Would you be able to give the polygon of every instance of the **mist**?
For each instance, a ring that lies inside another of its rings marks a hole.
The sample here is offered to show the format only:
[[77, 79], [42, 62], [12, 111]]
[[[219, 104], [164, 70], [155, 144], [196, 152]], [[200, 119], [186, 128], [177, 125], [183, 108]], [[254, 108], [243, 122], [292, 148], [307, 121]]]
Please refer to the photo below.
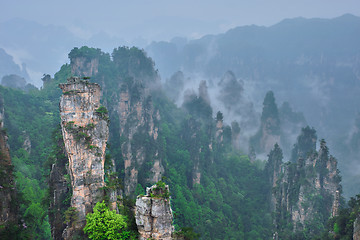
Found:
[[[359, 46], [356, 42], [359, 38], [360, 3], [356, 0], [343, 2], [335, 1], [304, 1], [296, 3], [281, 0], [273, 1], [254, 1], [247, 3], [231, 0], [223, 2], [201, 0], [196, 2], [184, 1], [177, 3], [162, 0], [154, 2], [145, 1], [129, 2], [107, 1], [105, 5], [86, 1], [65, 1], [57, 2], [41, 1], [31, 2], [21, 1], [2, 3], [0, 18], [0, 76], [5, 84], [11, 79], [20, 83], [23, 90], [27, 83], [41, 89], [44, 74], [54, 75], [64, 63], [69, 63], [67, 54], [75, 47], [88, 46], [102, 49], [106, 53], [119, 46], [136, 46], [144, 49], [153, 60], [159, 72], [164, 88], [177, 106], [181, 107], [187, 94], [199, 96], [199, 86], [204, 80], [214, 116], [218, 110], [224, 114], [224, 123], [230, 126], [232, 122], [238, 121], [241, 131], [238, 147], [247, 154], [249, 147], [249, 140], [259, 129], [264, 96], [269, 91], [273, 91], [279, 109], [288, 109], [291, 114], [305, 117], [295, 123], [283, 118], [284, 139], [283, 144], [285, 156], [289, 155], [302, 126], [309, 125], [316, 129], [320, 138], [325, 138], [339, 159], [339, 166], [349, 177], [345, 177], [345, 182], [355, 178], [360, 165], [355, 159], [359, 158], [357, 148], [350, 151], [347, 145], [356, 134], [356, 117], [360, 109], [355, 102], [359, 102]], [[351, 23], [351, 28], [336, 28], [336, 24]], [[266, 152], [258, 158], [266, 159]]]

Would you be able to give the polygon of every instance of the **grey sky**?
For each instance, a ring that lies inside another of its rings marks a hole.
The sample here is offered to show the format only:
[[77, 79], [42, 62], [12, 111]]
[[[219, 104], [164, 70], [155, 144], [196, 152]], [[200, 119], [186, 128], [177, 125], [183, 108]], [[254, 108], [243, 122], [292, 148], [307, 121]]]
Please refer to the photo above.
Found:
[[140, 37], [150, 40], [168, 40], [175, 36], [182, 36], [190, 38], [196, 38], [206, 34], [213, 34], [224, 32], [232, 27], [252, 24], [269, 26], [278, 22], [285, 18], [303, 17], [310, 18], [314, 17], [325, 18], [330, 18], [349, 13], [360, 16], [360, 0], [299, 0], [295, 1], [287, 0], [226, 0], [222, 1], [208, 0], [183, 0], [179, 1], [167, 0], [104, 0], [100, 1], [90, 0], [32, 0], [1, 0], [0, 7], [0, 22], [15, 18], [22, 18], [28, 20], [32, 20], [45, 25], [51, 24], [65, 26], [80, 37], [87, 38], [98, 32], [103, 31], [112, 36], [124, 39], [130, 42]]

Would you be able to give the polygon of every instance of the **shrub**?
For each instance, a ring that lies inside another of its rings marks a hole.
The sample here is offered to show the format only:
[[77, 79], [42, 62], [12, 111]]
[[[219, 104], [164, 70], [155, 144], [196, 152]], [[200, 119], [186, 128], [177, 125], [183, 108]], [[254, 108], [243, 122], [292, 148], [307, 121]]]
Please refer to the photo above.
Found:
[[87, 222], [84, 231], [88, 236], [91, 239], [129, 239], [130, 235], [130, 231], [126, 231], [127, 227], [126, 217], [120, 214], [118, 214], [113, 210], [109, 210], [104, 201], [97, 203], [94, 208], [92, 213], [87, 214], [86, 219]]

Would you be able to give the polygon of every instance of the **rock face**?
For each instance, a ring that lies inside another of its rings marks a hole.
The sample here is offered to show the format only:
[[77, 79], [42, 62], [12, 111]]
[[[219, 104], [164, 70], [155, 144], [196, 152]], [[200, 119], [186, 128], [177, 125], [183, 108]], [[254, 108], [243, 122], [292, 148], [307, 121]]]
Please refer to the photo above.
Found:
[[99, 85], [81, 80], [76, 77], [68, 78], [68, 83], [58, 85], [63, 91], [60, 102], [60, 110], [62, 133], [64, 141], [66, 153], [69, 161], [68, 169], [70, 177], [72, 191], [71, 206], [75, 209], [76, 221], [67, 227], [64, 234], [65, 239], [70, 237], [72, 231], [76, 231], [84, 227], [86, 214], [92, 211], [93, 206], [103, 197], [104, 193], [102, 189], [105, 185], [104, 180], [104, 168], [106, 144], [109, 137], [107, 110], [100, 105], [101, 90]]
[[355, 221], [354, 223], [353, 236], [353, 240], [360, 240], [360, 216], [358, 216]]
[[173, 239], [172, 235], [174, 231], [172, 210], [170, 204], [170, 199], [168, 196], [169, 189], [167, 185], [162, 187], [155, 185], [150, 188], [146, 188], [146, 196], [138, 196], [136, 202], [136, 212], [135, 214], [136, 222], [140, 236], [139, 237], [140, 240], [154, 239], [159, 240], [169, 240]]
[[68, 163], [68, 159], [67, 154], [65, 150], [64, 142], [61, 133], [56, 140], [57, 150], [55, 162], [52, 166], [50, 174], [49, 183], [49, 192], [52, 193], [52, 197], [50, 198], [49, 215], [49, 222], [51, 226], [51, 231], [52, 239], [57, 240], [63, 239], [62, 234], [67, 225], [64, 222], [64, 213], [70, 206], [71, 191], [70, 182], [70, 178], [65, 176], [69, 176], [69, 169], [66, 167]]
[[[136, 48], [121, 47], [114, 49], [111, 59], [109, 54], [104, 53], [99, 49], [85, 47], [75, 48], [69, 53], [72, 74], [77, 75], [91, 77], [102, 84], [104, 96], [104, 104], [109, 108], [109, 115], [112, 121], [112, 126], [111, 137], [116, 148], [121, 148], [121, 156], [115, 156], [123, 160], [124, 174], [124, 195], [133, 195], [138, 184], [142, 184], [144, 186], [150, 182], [153, 183], [161, 179], [164, 169], [162, 165], [162, 161], [163, 157], [161, 151], [158, 151], [160, 143], [158, 137], [160, 114], [153, 106], [150, 89], [157, 89], [160, 83], [160, 79], [155, 69], [152, 60], [146, 56], [145, 52]], [[107, 65], [112, 71], [110, 79], [103, 66]]]
[[261, 153], [269, 153], [270, 151], [276, 143], [280, 143], [280, 122], [278, 110], [275, 100], [273, 92], [269, 91], [264, 98], [262, 115], [261, 116], [261, 125], [259, 130], [257, 134], [250, 140], [251, 144], [255, 149], [256, 152]]
[[[217, 114], [216, 127], [215, 135], [215, 139], [217, 143], [222, 144], [223, 142], [223, 134], [224, 130], [223, 130], [224, 128], [222, 113], [218, 112]], [[221, 115], [221, 117], [218, 116]]]
[[[324, 139], [320, 143], [320, 148], [318, 152], [314, 151], [309, 152], [306, 157], [299, 157], [296, 162], [282, 164], [282, 152], [278, 145], [270, 152], [266, 169], [272, 189], [271, 198], [271, 203], [272, 209], [275, 213], [275, 217], [274, 221], [276, 230], [279, 234], [284, 231], [284, 227], [288, 224], [292, 225], [292, 231], [301, 231], [306, 228], [311, 229], [311, 224], [325, 224], [329, 218], [337, 215], [339, 208], [339, 204], [341, 189], [339, 173], [337, 167], [337, 161], [333, 156], [329, 156], [329, 152]], [[297, 145], [299, 150], [305, 149], [300, 142], [311, 143], [315, 134], [308, 135], [309, 139], [304, 140], [306, 128], [304, 128], [302, 133], [298, 139]], [[303, 152], [298, 152], [297, 156], [305, 156]]]
[[162, 157], [158, 150], [158, 147], [149, 147], [152, 146], [158, 146], [158, 136], [160, 116], [159, 112], [154, 109], [151, 97], [141, 81], [136, 80], [132, 83], [127, 85], [123, 85], [122, 89], [120, 93], [119, 100], [116, 111], [119, 117], [120, 135], [124, 140], [121, 145], [122, 153], [124, 161], [125, 177], [124, 176], [125, 195], [132, 195], [138, 183], [144, 184], [147, 182], [156, 182], [160, 180], [164, 171], [162, 164]]
[[181, 94], [181, 93], [184, 89], [185, 80], [184, 75], [180, 70], [172, 75], [170, 79], [166, 80], [164, 87], [166, 89], [166, 93], [171, 100], [175, 102], [178, 100]]
[[4, 109], [3, 100], [0, 95], [0, 227], [0, 233], [4, 230], [4, 226], [6, 232], [6, 226], [16, 223], [17, 209], [12, 202], [16, 198], [15, 184], [13, 175], [12, 170], [13, 168], [10, 155], [9, 148], [7, 141], [7, 135], [3, 128], [4, 124], [3, 123]]
[[99, 59], [97, 58], [90, 58], [83, 56], [78, 56], [70, 59], [71, 61], [71, 72], [73, 75], [80, 76], [85, 76], [90, 77], [97, 74], [98, 73]]
[[315, 129], [308, 126], [303, 129], [302, 129], [301, 133], [298, 137], [297, 142], [294, 146], [293, 150], [292, 151], [291, 162], [295, 162], [300, 158], [306, 158], [307, 153], [316, 152], [316, 147], [317, 137]]

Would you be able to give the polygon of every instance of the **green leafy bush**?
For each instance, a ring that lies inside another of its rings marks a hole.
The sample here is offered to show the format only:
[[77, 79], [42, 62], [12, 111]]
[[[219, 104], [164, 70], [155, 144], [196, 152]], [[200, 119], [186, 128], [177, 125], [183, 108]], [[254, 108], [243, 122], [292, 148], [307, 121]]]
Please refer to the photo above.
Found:
[[102, 106], [100, 106], [100, 107], [95, 110], [95, 111], [102, 119], [106, 120], [110, 119], [108, 117], [108, 111], [106, 107]]
[[98, 239], [96, 240], [105, 239], [130, 239], [130, 232], [126, 231], [127, 227], [127, 220], [125, 216], [116, 213], [115, 210], [110, 211], [103, 200], [102, 202], [98, 202], [94, 208], [92, 213], [87, 214], [86, 218], [87, 222], [84, 231], [90, 239]]

